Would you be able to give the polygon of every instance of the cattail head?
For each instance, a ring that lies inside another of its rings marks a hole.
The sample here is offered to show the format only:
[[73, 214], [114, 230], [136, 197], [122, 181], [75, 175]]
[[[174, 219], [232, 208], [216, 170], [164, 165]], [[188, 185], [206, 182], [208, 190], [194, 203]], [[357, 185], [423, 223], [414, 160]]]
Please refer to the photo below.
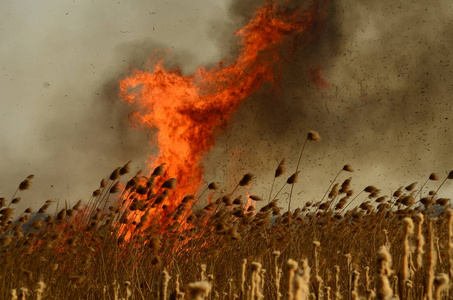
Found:
[[375, 202], [380, 203], [382, 203], [386, 201], [387, 197], [388, 196], [382, 196], [378, 198], [375, 200]]
[[254, 176], [254, 175], [250, 173], [247, 173], [247, 175], [246, 173], [240, 181], [239, 184], [241, 186], [246, 186], [250, 185], [251, 182]]
[[274, 176], [275, 178], [279, 177], [284, 174], [285, 170], [286, 170], [285, 165], [285, 159], [283, 159], [280, 163], [275, 171], [275, 175]]
[[392, 299], [393, 293], [389, 280], [388, 276], [391, 275], [390, 264], [391, 266], [391, 256], [386, 246], [381, 246], [377, 252], [377, 270], [375, 282], [376, 292], [377, 299]]
[[193, 195], [186, 195], [181, 202], [182, 203], [188, 203], [195, 200], [197, 198]]
[[130, 165], [131, 161], [127, 162], [124, 166], [120, 168], [119, 173], [120, 176], [126, 174], [130, 172]]
[[109, 178], [110, 180], [114, 181], [119, 178], [120, 174], [120, 171], [121, 167], [119, 167], [115, 169], [111, 174]]
[[[126, 184], [126, 185], [125, 189], [127, 190], [131, 189], [136, 188], [139, 183], [139, 178], [135, 176], [136, 177], [132, 177]], [[149, 182], [148, 180], [147, 184], [148, 186], [148, 182]]]
[[115, 182], [111, 188], [110, 189], [109, 193], [116, 193], [120, 190], [119, 186], [119, 182]]
[[171, 178], [167, 180], [162, 184], [162, 188], [171, 189], [176, 189], [176, 187], [177, 179], [175, 178]]
[[287, 180], [287, 184], [292, 184], [297, 183], [298, 175], [300, 172], [301, 171], [297, 171], [297, 172], [291, 175]]
[[413, 183], [412, 183], [404, 188], [406, 189], [406, 190], [410, 192], [413, 191], [418, 183], [419, 182], [415, 182]]
[[332, 188], [330, 192], [329, 193], [328, 198], [331, 199], [337, 196], [339, 192], [338, 187], [339, 187], [339, 183], [336, 183]]
[[339, 210], [343, 209], [346, 204], [346, 201], [343, 202], [341, 201], [335, 205], [335, 210]]
[[73, 207], [74, 210], [77, 211], [79, 210], [82, 203], [82, 200], [79, 200]]
[[26, 190], [30, 187], [31, 183], [29, 179], [28, 178], [26, 179], [20, 183], [18, 188], [20, 189], [18, 190], [24, 191], [22, 190]]
[[201, 300], [206, 298], [204, 297], [207, 297], [211, 290], [211, 285], [209, 282], [205, 281], [201, 281], [199, 282], [189, 283], [188, 286], [188, 293], [190, 297], [189, 299], [194, 300]]
[[369, 194], [368, 198], [373, 199], [373, 198], [377, 198], [379, 196], [380, 192], [380, 190], [377, 190], [373, 191], [373, 192]]
[[392, 260], [392, 258], [388, 250], [387, 246], [382, 246], [378, 249], [377, 254], [378, 265], [381, 262], [386, 262], [390, 267]]
[[250, 264], [252, 272], [259, 272], [261, 270], [262, 266], [262, 264], [258, 262], [253, 262]]
[[240, 196], [238, 197], [233, 200], [233, 204], [238, 205], [242, 205], [243, 203], [243, 202]]
[[325, 202], [320, 204], [318, 208], [320, 210], [326, 210], [330, 207], [331, 201], [327, 202]]
[[372, 193], [378, 190], [375, 186], [371, 185], [368, 186], [363, 190], [368, 193]]
[[414, 224], [411, 218], [407, 217], [403, 219], [403, 224], [404, 222], [406, 234], [413, 234], [414, 230]]
[[448, 198], [439, 198], [438, 200], [437, 198], [436, 204], [440, 205], [441, 206], [445, 206], [449, 203], [450, 199]]
[[424, 251], [425, 239], [422, 232], [422, 225], [424, 221], [424, 215], [420, 213], [414, 216], [418, 223], [417, 225], [416, 244], [416, 262], [417, 268], [421, 268], [423, 264], [423, 257]]
[[95, 198], [96, 197], [100, 195], [101, 193], [100, 189], [96, 189], [98, 190], [93, 191], [92, 196], [93, 197]]
[[319, 136], [318, 132], [313, 131], [309, 131], [309, 132], [307, 136], [307, 140], [310, 141], [320, 141], [321, 139], [320, 134]]
[[429, 180], [433, 180], [434, 181], [439, 180], [439, 178], [438, 174], [434, 173], [432, 173], [431, 175], [430, 173]]
[[420, 200], [420, 202], [427, 208], [428, 208], [434, 204], [435, 200], [433, 198], [429, 197], [425, 197]]
[[17, 198], [12, 199], [11, 204], [16, 204], [20, 202], [21, 198], [19, 197], [15, 197]]
[[289, 259], [286, 264], [286, 265], [289, 270], [296, 271], [298, 268], [298, 264], [295, 260], [291, 259]]
[[57, 215], [57, 220], [59, 221], [63, 221], [66, 217], [67, 214], [66, 209], [62, 209]]
[[162, 176], [164, 172], [164, 169], [165, 163], [160, 165], [155, 168], [152, 174], [152, 176]]
[[401, 204], [402, 204], [409, 207], [409, 206], [413, 206], [411, 205], [415, 204], [415, 199], [414, 197], [409, 195], [410, 196], [406, 196], [402, 199]]
[[213, 182], [212, 182], [208, 185], [208, 189], [211, 190], [217, 190], [219, 189], [219, 185], [217, 183]]
[[393, 193], [393, 197], [399, 197], [402, 193], [402, 187], [401, 187]]
[[345, 171], [349, 172], [353, 172], [353, 171], [352, 167], [348, 164], [344, 165], [344, 166], [342, 170]]
[[341, 193], [347, 193], [347, 192], [349, 189], [352, 178], [349, 178], [347, 179], [342, 183], [341, 188], [339, 191]]
[[100, 188], [104, 188], [107, 184], [107, 181], [104, 179], [102, 179], [100, 183]]
[[46, 212], [50, 205], [51, 204], [45, 204], [39, 209], [38, 213], [42, 214]]
[[449, 280], [449, 276], [447, 274], [443, 273], [439, 274], [434, 278], [434, 285], [436, 297], [436, 299], [441, 299], [440, 296], [441, 292], [448, 287]]
[[252, 200], [257, 201], [261, 201], [262, 200], [259, 196], [255, 195], [249, 195], [249, 198]]

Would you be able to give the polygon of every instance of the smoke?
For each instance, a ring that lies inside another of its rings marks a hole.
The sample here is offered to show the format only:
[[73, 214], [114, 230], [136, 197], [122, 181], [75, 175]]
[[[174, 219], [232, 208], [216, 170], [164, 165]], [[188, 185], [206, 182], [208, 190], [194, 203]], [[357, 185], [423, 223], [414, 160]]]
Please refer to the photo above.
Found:
[[0, 88], [2, 97], [0, 104], [0, 151], [2, 158], [0, 173], [0, 197], [5, 197], [9, 200], [22, 180], [31, 173], [35, 175], [31, 189], [18, 194], [22, 199], [17, 211], [30, 207], [38, 207], [47, 199], [60, 200], [60, 208], [66, 201], [73, 205], [80, 199], [87, 200], [102, 178], [108, 176], [113, 169], [132, 159], [132, 172], [144, 167], [147, 156], [157, 150], [148, 142], [152, 133], [131, 128], [128, 119], [129, 107], [121, 103], [117, 95], [118, 82], [135, 68], [141, 68], [156, 49], [167, 49], [174, 52], [167, 54], [169, 65], [180, 64], [184, 72], [190, 72], [197, 66], [218, 60], [219, 52], [215, 43], [206, 36], [208, 21], [224, 19], [225, 10], [221, 1], [178, 1], [160, 2], [143, 0], [132, 3], [119, 1], [104, 3], [94, 1], [55, 3], [51, 1], [41, 1], [37, 4], [10, 1], [2, 3], [1, 46]]
[[[302, 162], [301, 181], [294, 190], [299, 195], [295, 204], [321, 196], [337, 172], [348, 162], [356, 171], [352, 176], [358, 190], [371, 183], [388, 193], [393, 188], [416, 181], [424, 181], [432, 171], [443, 174], [452, 168], [450, 154], [452, 137], [450, 89], [453, 81], [451, 59], [453, 13], [447, 0], [427, 3], [408, 1], [332, 1], [321, 10], [318, 36], [309, 42], [301, 35], [281, 49], [289, 60], [285, 66], [279, 90], [267, 86], [245, 102], [234, 117], [229, 128], [219, 135], [217, 145], [205, 160], [207, 181], [218, 180], [229, 188], [248, 171], [258, 175], [252, 192], [266, 196], [276, 167], [281, 159], [287, 158], [288, 175], [295, 166], [303, 142], [309, 130], [317, 130], [324, 139], [320, 142], [308, 144]], [[41, 1], [36, 5], [10, 1], [3, 4], [0, 54], [2, 58], [0, 88], [2, 95], [0, 106], [0, 152], [3, 156], [0, 173], [0, 196], [11, 197], [21, 180], [32, 173], [36, 175], [31, 191], [23, 192], [21, 207], [37, 206], [47, 199], [75, 202], [88, 197], [98, 184], [114, 168], [132, 159], [133, 172], [143, 167], [148, 154], [157, 151], [147, 140], [154, 133], [131, 129], [127, 118], [129, 107], [120, 103], [117, 95], [117, 82], [135, 68], [143, 68], [155, 49], [169, 49], [166, 65], [180, 65], [183, 72], [190, 73], [197, 65], [208, 65], [235, 54], [238, 47], [232, 33], [245, 24], [264, 1], [174, 1], [155, 3], [144, 1], [104, 3], [62, 3]], [[319, 88], [310, 78], [310, 68], [324, 70], [320, 76], [329, 83], [329, 88]]]
[[[316, 39], [307, 43], [304, 36], [297, 38], [295, 54], [284, 69], [281, 88], [276, 95], [261, 91], [245, 102], [231, 123], [231, 128], [219, 137], [217, 149], [208, 156], [208, 165], [215, 165], [207, 173], [206, 178], [218, 176], [224, 172], [235, 175], [234, 180], [239, 180], [244, 173], [250, 171], [257, 175], [256, 186], [252, 188], [252, 193], [260, 192], [267, 197], [274, 170], [281, 159], [287, 158], [289, 175], [295, 169], [301, 147], [309, 130], [318, 131], [323, 138], [321, 142], [308, 144], [302, 160], [301, 182], [296, 186], [297, 204], [322, 197], [330, 182], [345, 164], [351, 164], [357, 172], [345, 174], [339, 180], [352, 176], [354, 190], [360, 190], [371, 184], [378, 186], [385, 195], [402, 185], [425, 181], [431, 172], [437, 172], [443, 176], [452, 169], [451, 156], [452, 131], [450, 90], [453, 82], [451, 62], [452, 24], [453, 19], [448, 0], [429, 4], [410, 1], [331, 1], [322, 13], [319, 25], [323, 27]], [[235, 1], [232, 6], [232, 12], [241, 22], [248, 19], [256, 6], [262, 5], [263, 1]], [[310, 80], [311, 67], [323, 69], [322, 76], [329, 84], [329, 88], [320, 88]], [[288, 193], [279, 196], [282, 202], [288, 199]], [[431, 182], [426, 188], [433, 189], [438, 185]], [[448, 194], [452, 189], [450, 184], [443, 191]], [[283, 185], [286, 178], [277, 183]]]

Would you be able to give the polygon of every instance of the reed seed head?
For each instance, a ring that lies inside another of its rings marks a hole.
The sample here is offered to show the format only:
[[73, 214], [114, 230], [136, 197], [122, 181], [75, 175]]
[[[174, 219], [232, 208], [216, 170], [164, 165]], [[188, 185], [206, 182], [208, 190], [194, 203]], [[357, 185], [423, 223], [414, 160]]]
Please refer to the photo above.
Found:
[[393, 193], [393, 197], [400, 197], [402, 193], [402, 189], [401, 191], [402, 188], [400, 188]]
[[26, 190], [30, 187], [31, 183], [29, 179], [26, 179], [20, 183], [19, 186], [19, 190], [21, 191]]
[[372, 193], [378, 190], [375, 186], [371, 185], [368, 186], [363, 190], [368, 193]]
[[415, 182], [405, 187], [406, 190], [410, 192], [413, 191], [418, 183], [419, 182]]
[[121, 167], [119, 167], [115, 169], [111, 174], [109, 178], [110, 180], [114, 181], [118, 179], [120, 175], [120, 171]]
[[415, 198], [412, 196], [407, 196], [402, 199], [401, 204], [402, 204], [409, 207], [409, 206], [413, 206], [411, 205], [415, 204]]
[[171, 178], [167, 180], [162, 184], [162, 188], [171, 189], [176, 189], [176, 187], [177, 179], [175, 178]]
[[300, 171], [297, 171], [288, 178], [286, 183], [288, 184], [292, 184], [297, 183], [298, 177], [298, 173], [299, 175]]
[[250, 173], [246, 173], [248, 174], [245, 174], [241, 180], [240, 179], [239, 186], [246, 186], [250, 185], [251, 182], [254, 177], [254, 175]]
[[249, 195], [249, 197], [251, 200], [258, 201], [262, 201], [262, 200], [259, 196], [255, 195]]
[[336, 183], [332, 188], [328, 195], [328, 198], [331, 199], [337, 196], [339, 192], [338, 187], [339, 187], [339, 183]]
[[130, 165], [131, 161], [127, 162], [124, 166], [120, 168], [119, 173], [120, 176], [126, 174], [130, 172]]
[[115, 182], [111, 188], [110, 187], [109, 193], [114, 194], [112, 193], [116, 193], [120, 191], [119, 182]]
[[344, 165], [343, 170], [342, 168], [343, 171], [352, 172], [354, 171], [350, 165], [349, 164], [345, 164], [347, 165]]
[[188, 286], [188, 293], [190, 296], [192, 300], [201, 300], [206, 298], [204, 297], [207, 297], [211, 290], [211, 285], [209, 282], [205, 281], [198, 281], [200, 282], [189, 283]]
[[164, 169], [165, 163], [160, 165], [155, 168], [152, 174], [152, 176], [162, 176], [164, 172]]
[[219, 185], [217, 183], [213, 182], [212, 182], [208, 185], [208, 189], [211, 190], [217, 190], [219, 189]]
[[447, 206], [448, 202], [449, 204], [450, 199], [448, 198], [439, 198], [438, 200], [437, 198], [436, 204], [440, 205], [441, 206]]
[[344, 181], [341, 186], [341, 190], [340, 188], [339, 193], [347, 193], [347, 192], [349, 189], [352, 178], [349, 178], [345, 180]]
[[430, 173], [429, 180], [435, 181], [439, 180], [439, 178], [438, 174], [434, 173], [432, 173], [431, 175]]
[[310, 141], [320, 141], [321, 139], [321, 138], [318, 132], [313, 131], [309, 131], [308, 135], [307, 136], [307, 140]]
[[104, 188], [107, 184], [107, 181], [104, 179], [102, 179], [100, 183], [100, 188]]
[[275, 173], [274, 178], [281, 177], [279, 176], [283, 175], [286, 169], [285, 164], [285, 159], [283, 159], [279, 164], [276, 170], [275, 169]]

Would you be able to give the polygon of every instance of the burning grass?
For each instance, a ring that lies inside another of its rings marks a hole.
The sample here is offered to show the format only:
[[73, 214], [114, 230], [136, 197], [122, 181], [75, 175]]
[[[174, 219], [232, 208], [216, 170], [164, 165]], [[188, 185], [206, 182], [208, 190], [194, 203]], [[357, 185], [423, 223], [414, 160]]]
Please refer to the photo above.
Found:
[[[428, 195], [420, 195], [419, 184], [412, 184], [384, 197], [375, 186], [368, 186], [356, 194], [350, 188], [351, 178], [336, 182], [341, 172], [353, 172], [349, 164], [343, 167], [318, 203], [308, 203], [292, 211], [282, 208], [271, 192], [267, 204], [256, 210], [255, 204], [263, 198], [254, 195], [243, 201], [239, 195], [255, 179], [252, 174], [245, 174], [232, 192], [222, 193], [217, 183], [212, 183], [198, 196], [188, 195], [172, 206], [173, 191], [178, 188], [176, 179], [167, 177], [165, 165], [160, 165], [148, 176], [138, 173], [130, 178], [127, 164], [114, 170], [108, 180], [103, 179], [88, 201], [64, 208], [54, 214], [48, 212], [54, 202], [48, 200], [36, 213], [29, 208], [13, 220], [14, 208], [21, 191], [30, 188], [32, 175], [21, 182], [14, 196], [9, 200], [2, 198], [0, 247], [0, 298], [5, 299], [298, 299], [390, 299], [395, 296], [401, 299], [442, 299], [451, 293], [451, 278], [453, 274], [453, 216], [448, 199], [436, 196], [443, 184], [453, 178], [453, 171]], [[283, 161], [277, 167], [275, 178], [287, 176]], [[285, 182], [283, 187], [289, 189], [297, 182], [293, 179], [295, 172]], [[440, 176], [431, 174], [428, 180], [438, 181]]]

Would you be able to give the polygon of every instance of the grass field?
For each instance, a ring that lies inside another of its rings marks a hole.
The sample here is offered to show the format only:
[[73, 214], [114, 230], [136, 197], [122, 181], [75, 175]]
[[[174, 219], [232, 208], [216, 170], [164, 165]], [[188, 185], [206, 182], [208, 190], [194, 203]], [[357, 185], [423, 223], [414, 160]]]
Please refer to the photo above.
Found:
[[[12, 199], [1, 198], [0, 275], [0, 299], [287, 299], [447, 299], [452, 292], [450, 283], [453, 272], [453, 217], [449, 200], [441, 196], [442, 186], [453, 178], [453, 171], [443, 178], [434, 173], [425, 180], [439, 183], [437, 190], [424, 195], [420, 191], [424, 185], [415, 183], [398, 189], [391, 195], [382, 195], [376, 186], [368, 186], [358, 193], [350, 190], [351, 178], [339, 181], [337, 176], [318, 203], [307, 203], [301, 208], [281, 207], [276, 197], [282, 189], [290, 190], [297, 182], [300, 160], [296, 172], [287, 174], [283, 160], [275, 172], [275, 177], [287, 178], [283, 186], [273, 188], [271, 195], [241, 197], [253, 183], [254, 175], [246, 173], [233, 191], [221, 193], [217, 183], [211, 183], [197, 196], [189, 195], [177, 201], [170, 196], [178, 188], [176, 179], [166, 177], [164, 166], [159, 166], [150, 174], [129, 175], [128, 164], [114, 170], [109, 178], [103, 180], [87, 201], [55, 211], [55, 203], [48, 201], [36, 210], [30, 208], [22, 212], [13, 212], [22, 191], [31, 188], [32, 174], [21, 183]], [[338, 175], [353, 175], [352, 167], [346, 164]], [[306, 141], [315, 141], [320, 137], [311, 132]]]

